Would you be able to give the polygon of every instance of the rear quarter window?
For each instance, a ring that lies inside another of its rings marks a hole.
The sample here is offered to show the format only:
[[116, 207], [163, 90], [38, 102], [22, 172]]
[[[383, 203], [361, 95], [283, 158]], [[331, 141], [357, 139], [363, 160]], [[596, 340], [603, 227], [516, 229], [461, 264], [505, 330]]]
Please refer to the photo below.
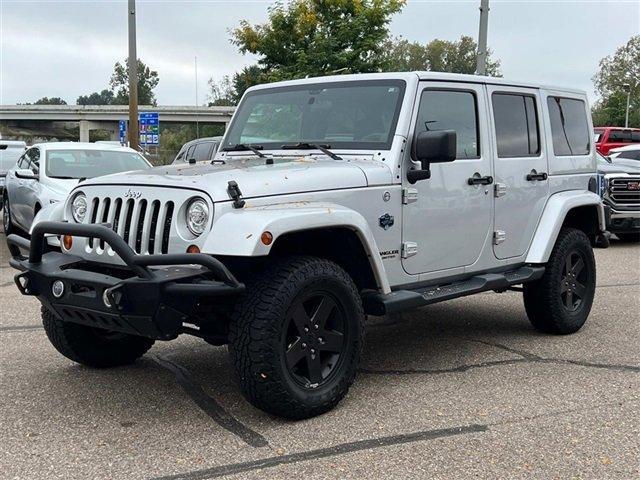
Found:
[[559, 156], [567, 156], [586, 155], [590, 154], [591, 136], [589, 130], [585, 102], [581, 100], [554, 96], [550, 96], [547, 100], [552, 134], [554, 155]]

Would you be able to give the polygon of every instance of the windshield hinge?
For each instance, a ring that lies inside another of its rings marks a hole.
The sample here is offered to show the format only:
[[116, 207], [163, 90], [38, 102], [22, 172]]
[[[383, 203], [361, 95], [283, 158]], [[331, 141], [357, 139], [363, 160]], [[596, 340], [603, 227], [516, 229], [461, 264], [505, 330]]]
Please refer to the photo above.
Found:
[[227, 191], [230, 197], [234, 201], [233, 205], [235, 209], [243, 208], [245, 204], [245, 201], [241, 199], [242, 194], [236, 181], [229, 181]]
[[402, 203], [406, 205], [407, 204], [413, 203], [417, 201], [418, 199], [418, 190], [415, 188], [404, 188], [402, 192]]

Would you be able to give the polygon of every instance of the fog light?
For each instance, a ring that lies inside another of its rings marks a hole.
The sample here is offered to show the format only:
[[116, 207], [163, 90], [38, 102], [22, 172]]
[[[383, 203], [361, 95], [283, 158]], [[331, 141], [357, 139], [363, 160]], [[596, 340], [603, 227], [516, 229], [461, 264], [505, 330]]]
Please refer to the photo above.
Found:
[[198, 246], [196, 245], [191, 245], [187, 248], [186, 253], [200, 253], [200, 250]]
[[64, 283], [60, 280], [57, 280], [53, 282], [52, 287], [52, 293], [55, 298], [59, 298], [62, 297], [64, 293], [65, 287]]
[[73, 241], [73, 237], [70, 235], [64, 235], [62, 241], [63, 239], [63, 245], [66, 250], [70, 250], [72, 247]]
[[262, 243], [267, 246], [271, 244], [273, 241], [273, 235], [271, 232], [267, 231], [266, 231], [262, 233], [261, 238]]

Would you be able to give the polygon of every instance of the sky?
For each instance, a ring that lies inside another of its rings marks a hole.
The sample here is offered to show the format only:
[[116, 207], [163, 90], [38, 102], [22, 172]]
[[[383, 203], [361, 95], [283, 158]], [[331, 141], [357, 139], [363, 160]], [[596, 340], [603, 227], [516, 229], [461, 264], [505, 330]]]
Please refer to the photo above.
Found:
[[[0, 105], [32, 102], [44, 96], [62, 98], [71, 104], [81, 95], [107, 88], [114, 63], [127, 57], [127, 2], [122, 0], [0, 0]], [[584, 0], [506, 1], [490, 0], [489, 43], [494, 58], [501, 60], [504, 78], [586, 89], [593, 101], [595, 97], [592, 80], [600, 59], [613, 53], [633, 35], [640, 34], [640, 0], [588, 1]], [[254, 57], [243, 55], [229, 41], [229, 31], [243, 20], [258, 24], [266, 21], [271, 1], [173, 0], [137, 0], [138, 57], [159, 73], [160, 82], [155, 91], [159, 105], [189, 105], [206, 103], [207, 79], [218, 79], [256, 61]], [[407, 6], [393, 18], [389, 27], [391, 35], [425, 43], [434, 39], [457, 40], [462, 34], [477, 38], [480, 0], [449, 1], [409, 0]], [[194, 63], [196, 56], [198, 67], [197, 95]]]

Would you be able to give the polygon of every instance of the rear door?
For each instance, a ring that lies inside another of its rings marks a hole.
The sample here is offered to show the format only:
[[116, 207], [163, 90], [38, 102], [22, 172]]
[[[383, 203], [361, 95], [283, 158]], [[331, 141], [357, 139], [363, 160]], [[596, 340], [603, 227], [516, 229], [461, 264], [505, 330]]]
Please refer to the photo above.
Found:
[[493, 137], [495, 156], [495, 176], [494, 253], [497, 258], [504, 259], [521, 256], [526, 252], [545, 205], [549, 190], [547, 155], [542, 139], [541, 108], [539, 92], [535, 89], [497, 86], [488, 86], [490, 110], [493, 123]]

